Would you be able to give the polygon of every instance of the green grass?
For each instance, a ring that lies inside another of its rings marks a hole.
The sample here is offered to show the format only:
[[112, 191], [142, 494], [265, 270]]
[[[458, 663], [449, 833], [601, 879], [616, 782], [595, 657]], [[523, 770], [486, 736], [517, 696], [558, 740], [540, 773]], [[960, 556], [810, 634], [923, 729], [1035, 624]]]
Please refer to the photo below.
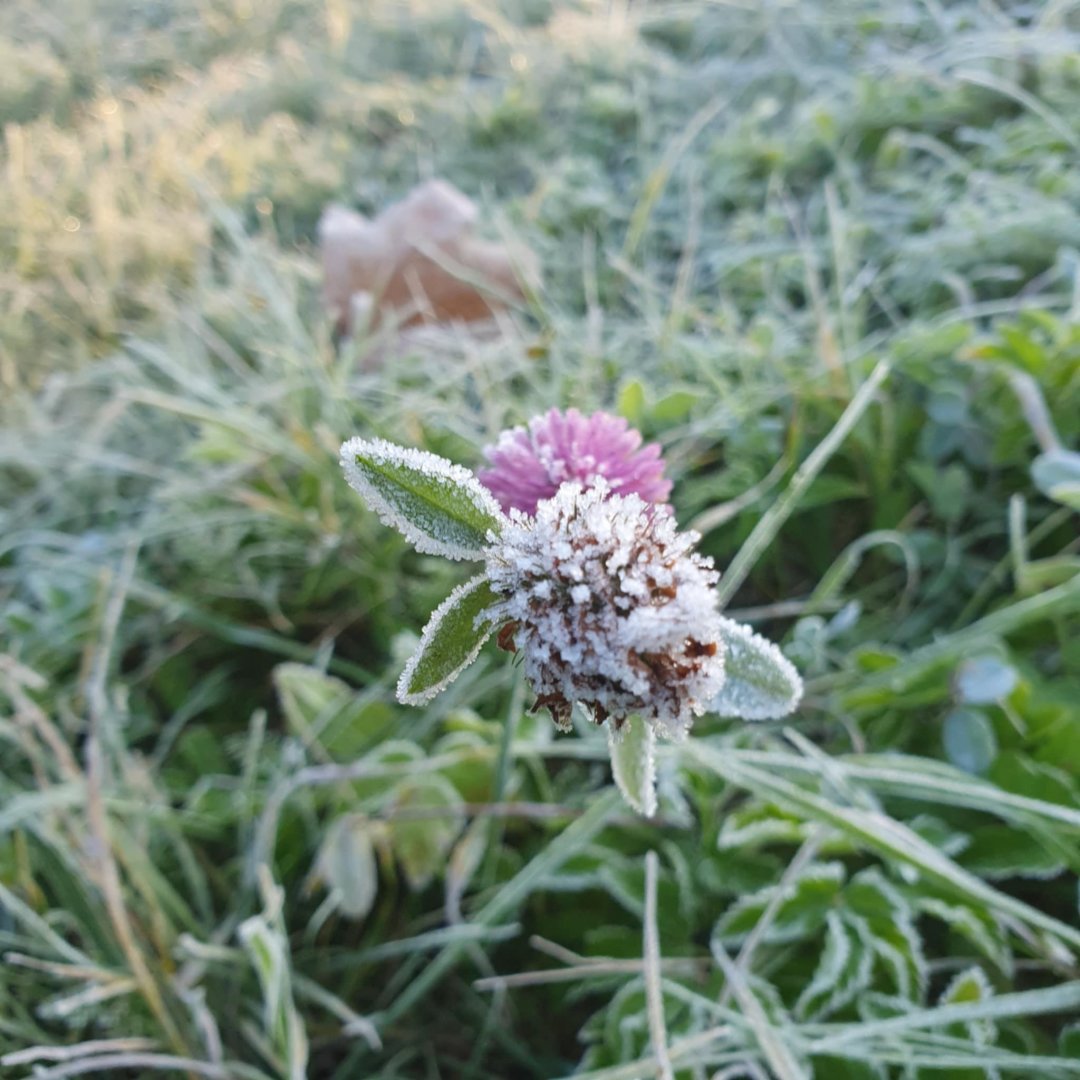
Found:
[[[977, 1078], [1080, 1076], [1080, 518], [1030, 471], [1053, 441], [1080, 450], [1080, 18], [1073, 4], [677, 3], [223, 0], [10, 0], [0, 8], [0, 114], [5, 198], [0, 200], [0, 932], [0, 1068], [5, 1076], [193, 1074], [236, 1077], [653, 1077]], [[808, 682], [805, 704], [787, 726], [706, 721], [660, 758], [660, 815], [643, 822], [614, 795], [601, 731], [557, 738], [505, 656], [493, 649], [427, 708], [399, 707], [392, 689], [419, 628], [466, 572], [415, 552], [365, 510], [340, 476], [336, 447], [351, 434], [380, 435], [475, 465], [484, 442], [538, 410], [563, 404], [617, 409], [666, 448], [679, 521], [701, 527], [731, 608], [783, 645]], [[530, 244], [544, 262], [544, 288], [517, 316], [521, 339], [420, 349], [373, 368], [363, 341], [336, 353], [319, 306], [314, 224], [328, 200], [374, 210], [427, 176], [445, 176], [483, 205], [485, 232]]]

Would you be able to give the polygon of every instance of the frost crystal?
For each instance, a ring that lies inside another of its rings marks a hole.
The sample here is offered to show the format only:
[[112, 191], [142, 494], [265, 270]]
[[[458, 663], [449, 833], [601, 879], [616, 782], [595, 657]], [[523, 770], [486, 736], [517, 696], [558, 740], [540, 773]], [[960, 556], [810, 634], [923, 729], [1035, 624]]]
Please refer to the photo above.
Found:
[[658, 444], [641, 445], [643, 437], [622, 418], [599, 411], [587, 417], [572, 408], [563, 413], [554, 409], [529, 421], [528, 428], [518, 427], [502, 432], [496, 444], [484, 450], [492, 467], [478, 471], [478, 479], [497, 497], [505, 510], [518, 509], [532, 515], [540, 501], [553, 497], [562, 483], [575, 480], [587, 486], [598, 478], [606, 479], [610, 491], [622, 494], [636, 493], [649, 503], [664, 503], [671, 491], [671, 483], [665, 476]]
[[568, 728], [573, 702], [582, 702], [598, 723], [610, 717], [616, 727], [636, 712], [663, 734], [681, 737], [721, 689], [724, 681], [724, 653], [714, 589], [718, 576], [710, 560], [692, 552], [698, 535], [677, 533], [672, 517], [653, 513], [651, 505], [636, 494], [617, 495], [602, 478], [586, 489], [579, 483], [564, 483], [553, 498], [539, 502], [534, 519], [517, 510], [487, 552], [487, 572], [493, 591], [502, 598], [490, 617], [508, 624], [499, 635], [500, 645], [522, 653], [526, 673], [537, 695], [536, 707], [547, 707], [559, 727]]

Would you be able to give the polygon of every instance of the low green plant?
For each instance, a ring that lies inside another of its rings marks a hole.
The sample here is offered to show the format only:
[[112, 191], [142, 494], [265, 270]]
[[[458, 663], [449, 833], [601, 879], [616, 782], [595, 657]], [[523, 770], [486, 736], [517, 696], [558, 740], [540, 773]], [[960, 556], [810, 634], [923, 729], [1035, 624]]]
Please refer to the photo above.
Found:
[[[1080, 1074], [1077, 905], [1080, 751], [1080, 586], [1074, 458], [1078, 450], [1076, 24], [1069, 4], [650, 5], [424, 2], [10, 2], [0, 7], [0, 115], [8, 196], [0, 207], [0, 739], [0, 1067], [5, 1074], [284, 1077], [900, 1078], [1065, 1077]], [[750, 724], [703, 711], [688, 741], [656, 744], [654, 816], [645, 819], [615, 789], [645, 790], [637, 722], [616, 746], [578, 713], [569, 738], [531, 708], [526, 672], [488, 643], [452, 684], [420, 707], [399, 703], [394, 688], [431, 615], [470, 575], [381, 527], [341, 481], [338, 444], [354, 430], [473, 467], [504, 427], [568, 404], [617, 412], [665, 449], [675, 518], [719, 569], [725, 616], [780, 644], [805, 685], [797, 713]], [[313, 224], [330, 198], [373, 211], [429, 175], [446, 176], [542, 257], [546, 279], [506, 338], [388, 351], [385, 339], [332, 348], [319, 305]]]

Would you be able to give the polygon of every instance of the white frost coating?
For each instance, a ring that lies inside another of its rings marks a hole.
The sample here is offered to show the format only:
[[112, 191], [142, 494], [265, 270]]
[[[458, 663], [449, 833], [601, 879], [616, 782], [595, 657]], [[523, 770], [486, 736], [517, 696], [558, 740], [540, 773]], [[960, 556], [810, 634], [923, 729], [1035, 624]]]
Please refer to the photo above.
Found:
[[795, 1012], [801, 1018], [812, 1017], [816, 1019], [849, 1000], [869, 984], [875, 956], [871, 947], [860, 949], [855, 973], [846, 973], [853, 951], [851, 943], [856, 931], [848, 927], [838, 911], [830, 910], [825, 914], [827, 927], [824, 947], [815, 973], [810, 983], [805, 986], [796, 1003]]
[[778, 719], [794, 711], [802, 697], [803, 683], [795, 667], [781, 652], [777, 646], [747, 626], [721, 617], [719, 631], [726, 648], [727, 678], [719, 693], [710, 703], [707, 711], [725, 717], [734, 717], [746, 720], [763, 720]]
[[608, 742], [613, 774], [617, 786], [629, 805], [638, 812], [647, 817], [652, 817], [657, 810], [656, 778], [655, 729], [639, 716], [629, 716], [618, 730], [611, 719], [606, 723]]
[[424, 660], [447, 615], [457, 608], [461, 602], [478, 588], [487, 582], [486, 576], [482, 574], [456, 587], [432, 614], [422, 633], [419, 644], [402, 671], [396, 687], [397, 700], [403, 704], [422, 705], [431, 700], [454, 681], [476, 658], [497, 624], [488, 615], [488, 611], [482, 612], [474, 619], [473, 628], [475, 639], [460, 661], [436, 682], [415, 693], [410, 693], [408, 689], [418, 668]]
[[724, 653], [714, 588], [718, 576], [711, 561], [691, 551], [698, 535], [677, 533], [672, 517], [659, 514], [636, 494], [617, 495], [600, 479], [587, 489], [575, 482], [564, 484], [552, 499], [540, 502], [533, 518], [516, 510], [487, 554], [487, 570], [494, 591], [502, 596], [493, 618], [516, 624], [513, 637], [539, 704], [549, 709], [558, 726], [568, 728], [573, 702], [582, 702], [599, 722], [638, 713], [661, 733], [678, 739], [719, 692], [724, 680]]
[[[494, 535], [493, 524], [501, 528], [504, 518], [498, 502], [470, 471], [430, 452], [400, 446], [381, 439], [365, 439], [357, 437], [344, 442], [340, 451], [340, 462], [350, 485], [376, 513], [384, 524], [397, 529], [422, 553], [440, 555], [457, 560], [478, 560], [484, 557], [485, 536]], [[363, 469], [356, 459], [360, 454], [377, 466], [387, 466], [409, 474], [445, 498], [448, 507], [458, 508], [477, 521], [475, 525], [461, 520], [404, 488]]]

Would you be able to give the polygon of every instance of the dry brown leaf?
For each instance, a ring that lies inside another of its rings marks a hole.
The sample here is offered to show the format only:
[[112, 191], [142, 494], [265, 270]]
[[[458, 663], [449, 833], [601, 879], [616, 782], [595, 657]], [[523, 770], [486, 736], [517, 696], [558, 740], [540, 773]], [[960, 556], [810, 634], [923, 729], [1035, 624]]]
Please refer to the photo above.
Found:
[[537, 261], [530, 251], [510, 252], [505, 246], [472, 236], [478, 209], [469, 198], [445, 181], [431, 180], [415, 188], [400, 202], [390, 205], [374, 220], [337, 205], [326, 208], [318, 227], [324, 272], [324, 296], [338, 332], [346, 335], [366, 317], [370, 329], [388, 321], [401, 328], [458, 321], [471, 322], [490, 319], [496, 311], [523, 297], [522, 281], [537, 279]]

